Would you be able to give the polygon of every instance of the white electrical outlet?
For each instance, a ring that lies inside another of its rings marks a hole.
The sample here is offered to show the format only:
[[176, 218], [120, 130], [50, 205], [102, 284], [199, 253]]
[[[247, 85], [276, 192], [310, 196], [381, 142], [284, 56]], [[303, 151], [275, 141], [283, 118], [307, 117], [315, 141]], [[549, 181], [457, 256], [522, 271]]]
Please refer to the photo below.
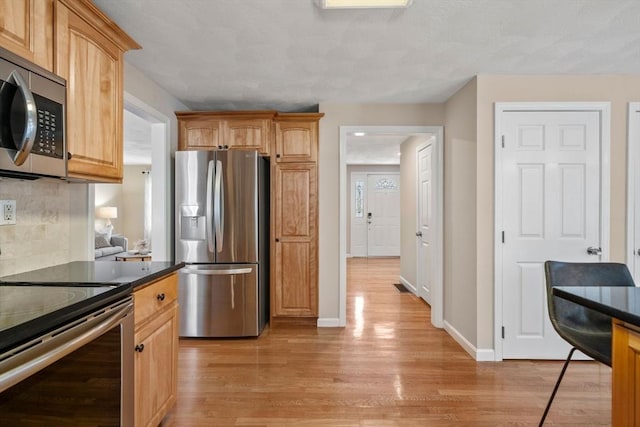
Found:
[[0, 225], [12, 225], [16, 224], [16, 200], [0, 200]]

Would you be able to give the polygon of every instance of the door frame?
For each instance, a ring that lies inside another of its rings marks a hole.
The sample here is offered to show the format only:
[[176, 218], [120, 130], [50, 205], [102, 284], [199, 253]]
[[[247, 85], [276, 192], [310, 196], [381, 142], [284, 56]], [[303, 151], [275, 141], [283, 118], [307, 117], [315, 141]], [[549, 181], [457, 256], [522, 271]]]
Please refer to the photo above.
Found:
[[503, 299], [502, 263], [503, 197], [502, 181], [503, 177], [502, 164], [502, 137], [501, 132], [503, 121], [502, 115], [507, 112], [524, 111], [558, 112], [569, 111], [594, 111], [600, 113], [600, 228], [602, 253], [601, 261], [609, 260], [610, 226], [610, 126], [610, 102], [495, 102], [494, 107], [494, 269], [494, 356], [496, 361], [503, 361], [502, 327], [503, 323], [502, 307]]
[[[346, 326], [347, 317], [346, 312], [347, 293], [346, 266], [346, 225], [348, 220], [347, 205], [347, 199], [349, 192], [347, 186], [347, 172], [346, 155], [347, 135], [353, 132], [360, 131], [376, 133], [385, 132], [391, 133], [424, 134], [431, 134], [435, 136], [435, 144], [438, 149], [437, 164], [438, 169], [437, 176], [439, 181], [435, 191], [439, 192], [439, 200], [443, 200], [443, 187], [444, 183], [443, 176], [443, 126], [340, 126], [339, 150], [339, 180], [340, 184], [339, 199], [339, 254], [340, 258], [339, 269], [339, 316], [337, 325], [333, 324], [326, 326]], [[434, 326], [442, 328], [444, 324], [443, 319], [443, 282], [434, 283], [434, 296], [431, 308], [431, 321]], [[438, 268], [442, 269], [442, 254], [440, 250]], [[438, 209], [444, 209], [441, 204]], [[443, 233], [442, 229], [437, 233]]]
[[640, 146], [634, 142], [640, 140], [640, 102], [628, 102], [628, 109], [627, 160], [627, 207], [626, 230], [626, 254], [625, 261], [634, 278], [640, 274], [640, 272], [635, 272], [635, 252], [636, 248], [635, 235], [636, 225], [635, 216], [635, 207], [638, 197], [638, 189], [634, 188], [640, 171], [637, 167], [640, 154]]

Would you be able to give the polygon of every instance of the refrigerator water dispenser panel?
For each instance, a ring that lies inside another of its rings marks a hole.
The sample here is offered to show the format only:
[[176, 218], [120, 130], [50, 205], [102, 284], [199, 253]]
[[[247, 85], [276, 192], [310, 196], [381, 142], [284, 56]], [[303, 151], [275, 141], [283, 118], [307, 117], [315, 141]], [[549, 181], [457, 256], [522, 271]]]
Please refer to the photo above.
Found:
[[180, 240], [206, 240], [206, 231], [205, 214], [198, 212], [201, 206], [195, 205], [183, 205], [181, 208], [181, 219]]

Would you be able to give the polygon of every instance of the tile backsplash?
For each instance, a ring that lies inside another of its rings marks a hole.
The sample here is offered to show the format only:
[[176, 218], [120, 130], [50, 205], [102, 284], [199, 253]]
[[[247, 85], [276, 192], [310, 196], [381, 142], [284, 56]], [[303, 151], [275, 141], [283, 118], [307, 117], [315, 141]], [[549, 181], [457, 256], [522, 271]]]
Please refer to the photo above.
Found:
[[0, 276], [22, 272], [68, 262], [70, 257], [70, 196], [74, 185], [63, 182], [48, 180], [27, 181], [4, 178], [0, 178], [0, 199], [16, 200], [16, 224], [0, 226]]

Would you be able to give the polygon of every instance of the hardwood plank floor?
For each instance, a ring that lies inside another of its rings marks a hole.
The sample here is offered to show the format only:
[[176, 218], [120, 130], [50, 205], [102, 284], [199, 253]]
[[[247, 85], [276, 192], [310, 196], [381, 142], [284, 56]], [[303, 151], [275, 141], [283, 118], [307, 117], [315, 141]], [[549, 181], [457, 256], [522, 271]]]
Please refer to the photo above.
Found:
[[[321, 328], [283, 327], [265, 330], [258, 339], [206, 340], [184, 339], [180, 341], [178, 402], [163, 422], [163, 426], [477, 426], [537, 425], [562, 364], [558, 361], [535, 361], [475, 362], [445, 331], [431, 327], [429, 307], [410, 293], [400, 293], [392, 284], [398, 282], [399, 259], [350, 259], [348, 265], [347, 328]], [[578, 426], [602, 426], [610, 424], [611, 369], [595, 362], [571, 362], [547, 419], [547, 425]]]

